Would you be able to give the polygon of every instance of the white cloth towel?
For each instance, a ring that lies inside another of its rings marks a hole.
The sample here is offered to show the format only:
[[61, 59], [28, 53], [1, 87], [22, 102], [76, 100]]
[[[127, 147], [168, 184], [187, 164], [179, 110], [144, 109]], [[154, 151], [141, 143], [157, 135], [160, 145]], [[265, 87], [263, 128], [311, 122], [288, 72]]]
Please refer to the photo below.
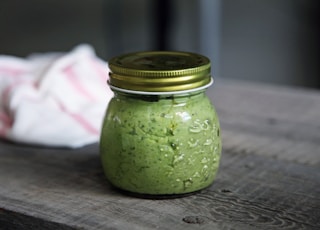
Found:
[[102, 123], [105, 111], [108, 103], [113, 94], [107, 85], [108, 71], [107, 63], [97, 57], [94, 50], [90, 45], [83, 44], [76, 47], [69, 53], [54, 53], [34, 54], [24, 59], [12, 56], [0, 55], [0, 137], [14, 142], [47, 146], [56, 147], [69, 147], [74, 148], [79, 147], [99, 141]]

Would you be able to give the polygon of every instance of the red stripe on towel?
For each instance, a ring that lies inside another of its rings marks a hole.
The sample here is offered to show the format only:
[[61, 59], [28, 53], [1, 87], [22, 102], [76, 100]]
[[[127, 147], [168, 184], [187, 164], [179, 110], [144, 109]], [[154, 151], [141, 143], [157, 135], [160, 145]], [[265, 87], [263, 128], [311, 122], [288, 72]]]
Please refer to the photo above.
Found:
[[0, 120], [2, 124], [2, 128], [0, 125], [0, 136], [5, 137], [7, 133], [12, 125], [12, 119], [4, 112], [0, 112]]
[[61, 110], [67, 114], [77, 122], [88, 132], [95, 135], [99, 135], [100, 134], [99, 130], [98, 130], [90, 124], [91, 123], [84, 118], [84, 117], [79, 114], [68, 111], [62, 104], [59, 104]]
[[17, 80], [19, 81], [15, 81], [8, 85], [4, 88], [1, 96], [1, 101], [3, 105], [6, 105], [9, 99], [9, 96], [12, 91], [13, 90], [19, 85], [26, 84], [30, 83], [29, 82], [21, 80]]
[[99, 131], [90, 124], [90, 122], [88, 122], [85, 118], [78, 114], [72, 113], [68, 113], [71, 117], [79, 123], [84, 128], [90, 133], [92, 134], [99, 135]]
[[0, 73], [4, 73], [10, 75], [15, 75], [13, 76], [19, 75], [26, 72], [26, 70], [22, 69], [12, 68], [10, 67], [0, 66]]
[[4, 124], [7, 126], [11, 126], [12, 124], [12, 119], [4, 112], [0, 112], [0, 119], [3, 123]]
[[85, 97], [90, 99], [91, 100], [95, 100], [95, 97], [82, 85], [72, 67], [73, 66], [68, 66], [68, 67], [64, 69], [64, 73], [65, 73], [67, 78], [71, 84], [79, 93]]

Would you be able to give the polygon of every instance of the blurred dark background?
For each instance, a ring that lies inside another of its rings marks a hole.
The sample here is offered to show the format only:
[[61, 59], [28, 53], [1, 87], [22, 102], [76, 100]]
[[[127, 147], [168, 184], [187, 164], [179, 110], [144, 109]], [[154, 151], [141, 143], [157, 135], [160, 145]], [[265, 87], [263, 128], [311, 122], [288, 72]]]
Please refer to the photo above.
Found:
[[181, 50], [201, 53], [209, 57], [213, 64], [213, 72], [216, 77], [241, 79], [266, 82], [274, 84], [297, 85], [307, 87], [320, 88], [319, 65], [319, 4], [319, 0], [167, 0], [90, 0], [85, 1], [73, 0], [0, 0], [0, 54], [13, 55], [23, 57], [35, 52], [64, 51], [69, 51], [75, 46], [82, 43], [91, 44], [102, 59], [107, 60], [112, 56], [132, 51], [151, 50]]

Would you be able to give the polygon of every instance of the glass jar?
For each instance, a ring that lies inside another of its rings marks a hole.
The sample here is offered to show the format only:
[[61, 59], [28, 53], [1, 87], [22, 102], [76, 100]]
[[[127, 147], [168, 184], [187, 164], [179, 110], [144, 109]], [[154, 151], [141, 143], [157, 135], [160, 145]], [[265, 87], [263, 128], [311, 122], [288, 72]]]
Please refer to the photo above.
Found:
[[210, 61], [204, 56], [192, 53], [180, 52], [162, 52], [143, 52], [124, 55], [113, 58], [109, 62], [110, 73], [109, 84], [115, 95], [109, 103], [103, 124], [100, 142], [100, 152], [102, 163], [106, 177], [114, 186], [123, 190], [139, 194], [154, 195], [174, 195], [191, 193], [207, 187], [213, 182], [218, 169], [221, 151], [220, 127], [217, 115], [213, 106], [204, 92], [213, 82], [210, 72]]

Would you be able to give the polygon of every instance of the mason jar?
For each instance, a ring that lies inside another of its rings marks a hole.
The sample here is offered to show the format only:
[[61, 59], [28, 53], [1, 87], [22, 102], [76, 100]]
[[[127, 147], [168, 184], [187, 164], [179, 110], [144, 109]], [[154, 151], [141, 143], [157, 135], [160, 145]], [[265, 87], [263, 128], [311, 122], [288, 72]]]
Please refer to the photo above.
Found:
[[108, 83], [115, 95], [109, 103], [104, 119], [100, 141], [100, 154], [103, 167], [106, 177], [110, 183], [119, 189], [142, 195], [179, 195], [191, 193], [205, 188], [211, 185], [217, 173], [221, 152], [221, 146], [220, 127], [217, 114], [205, 91], [213, 82], [210, 72], [211, 66], [209, 59], [201, 55], [192, 53], [182, 52], [153, 51], [132, 53], [114, 57], [109, 62], [110, 73]]

